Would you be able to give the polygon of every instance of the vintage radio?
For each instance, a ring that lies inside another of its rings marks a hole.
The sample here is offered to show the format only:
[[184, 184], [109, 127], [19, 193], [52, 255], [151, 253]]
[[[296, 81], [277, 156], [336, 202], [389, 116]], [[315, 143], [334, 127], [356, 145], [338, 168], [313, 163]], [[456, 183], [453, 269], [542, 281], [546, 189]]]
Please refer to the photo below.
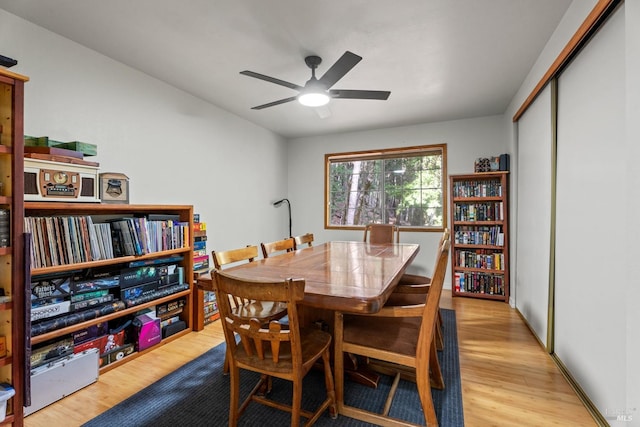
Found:
[[89, 165], [65, 163], [39, 159], [25, 158], [24, 171], [24, 201], [54, 201], [77, 202], [100, 202], [98, 195], [98, 167]]

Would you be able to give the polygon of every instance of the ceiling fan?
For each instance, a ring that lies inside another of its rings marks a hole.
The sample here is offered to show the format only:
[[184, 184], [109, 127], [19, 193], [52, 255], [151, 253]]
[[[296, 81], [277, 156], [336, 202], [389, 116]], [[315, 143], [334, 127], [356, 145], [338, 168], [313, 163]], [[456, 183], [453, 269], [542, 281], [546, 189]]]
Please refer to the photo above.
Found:
[[252, 109], [259, 110], [297, 100], [303, 105], [314, 107], [322, 106], [328, 103], [331, 98], [340, 99], [362, 99], [387, 100], [390, 94], [388, 91], [354, 90], [332, 89], [330, 88], [349, 72], [362, 58], [354, 53], [346, 51], [319, 80], [315, 77], [315, 72], [322, 59], [317, 56], [306, 56], [305, 62], [312, 72], [311, 78], [302, 86], [251, 71], [246, 70], [239, 73], [241, 74], [290, 88], [299, 91], [298, 95], [282, 99], [253, 107]]

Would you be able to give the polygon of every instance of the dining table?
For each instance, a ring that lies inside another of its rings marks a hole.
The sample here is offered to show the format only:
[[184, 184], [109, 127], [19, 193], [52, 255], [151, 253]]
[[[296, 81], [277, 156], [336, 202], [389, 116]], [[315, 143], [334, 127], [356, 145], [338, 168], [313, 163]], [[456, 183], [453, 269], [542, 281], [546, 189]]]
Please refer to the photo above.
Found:
[[[299, 304], [300, 325], [318, 327], [333, 334], [334, 313], [338, 311], [350, 313], [375, 313], [382, 308], [408, 266], [415, 258], [419, 250], [419, 244], [403, 243], [375, 244], [357, 241], [331, 241], [325, 243], [288, 252], [279, 255], [241, 264], [223, 269], [228, 273], [240, 278], [252, 280], [275, 281], [291, 278], [303, 278], [305, 282], [305, 291], [303, 300]], [[377, 386], [379, 375], [367, 368], [367, 363], [358, 362], [354, 357], [345, 361], [345, 372], [355, 381], [373, 387]], [[201, 290], [214, 291], [214, 286], [211, 274], [205, 274], [198, 277], [197, 285]]]
[[[351, 241], [331, 241], [325, 243], [226, 268], [226, 272], [243, 279], [271, 281], [284, 280], [290, 278], [301, 278], [305, 280], [305, 294], [301, 306], [332, 312], [337, 311], [355, 313], [374, 313], [380, 310], [394, 289], [407, 267], [414, 259], [419, 251], [419, 244], [403, 243], [373, 244], [367, 242]], [[200, 289], [214, 291], [211, 273], [199, 276], [196, 283]]]

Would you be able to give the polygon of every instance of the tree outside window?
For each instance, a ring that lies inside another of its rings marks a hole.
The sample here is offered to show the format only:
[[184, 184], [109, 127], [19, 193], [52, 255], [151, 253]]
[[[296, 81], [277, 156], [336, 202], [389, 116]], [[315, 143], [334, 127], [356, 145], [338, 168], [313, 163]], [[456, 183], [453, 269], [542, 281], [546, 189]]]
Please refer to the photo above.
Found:
[[326, 184], [326, 202], [325, 224], [326, 228], [361, 228], [370, 223], [395, 224], [403, 228], [420, 231], [438, 231], [444, 229], [446, 222], [446, 144], [362, 152], [327, 154], [325, 158]]

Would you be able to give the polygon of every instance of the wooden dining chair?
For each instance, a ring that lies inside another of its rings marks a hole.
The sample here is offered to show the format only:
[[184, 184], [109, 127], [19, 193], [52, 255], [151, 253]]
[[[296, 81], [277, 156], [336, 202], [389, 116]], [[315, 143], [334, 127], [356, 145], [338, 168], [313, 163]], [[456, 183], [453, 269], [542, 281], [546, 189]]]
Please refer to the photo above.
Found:
[[399, 243], [399, 227], [391, 224], [369, 224], [365, 226], [363, 241], [375, 244], [395, 243]]
[[[424, 300], [428, 291], [431, 278], [426, 276], [404, 273], [401, 277], [394, 291], [388, 301], [388, 305], [418, 304], [420, 299]], [[400, 231], [398, 226], [390, 224], [368, 224], [365, 228], [363, 241], [376, 244], [399, 243], [399, 239]], [[444, 344], [441, 315], [438, 313], [436, 336], [435, 344], [437, 349], [441, 350], [444, 348]], [[443, 240], [449, 240], [449, 230], [445, 229], [438, 245], [439, 247]]]
[[295, 248], [295, 242], [293, 237], [266, 243], [261, 243], [262, 252], [265, 259], [271, 256], [280, 252], [292, 252]]
[[[291, 426], [298, 426], [301, 416], [308, 419], [306, 426], [311, 426], [328, 407], [333, 418], [337, 416], [335, 401], [334, 383], [330, 363], [330, 345], [332, 338], [330, 334], [315, 328], [300, 329], [297, 305], [304, 297], [305, 279], [287, 279], [283, 281], [271, 282], [240, 279], [222, 271], [214, 271], [214, 284], [227, 346], [227, 354], [230, 361], [230, 397], [229, 426], [236, 426], [241, 415], [252, 401], [291, 412]], [[229, 302], [235, 299], [261, 301], [265, 300], [278, 302], [286, 305], [288, 312], [288, 327], [283, 327], [277, 320], [264, 325], [259, 320], [237, 316]], [[327, 396], [314, 413], [301, 409], [303, 378], [321, 357], [323, 366]], [[293, 397], [291, 406], [270, 400], [267, 396], [258, 394], [260, 390], [271, 391], [271, 376], [293, 382]], [[240, 370], [254, 371], [261, 374], [260, 379], [247, 398], [240, 404]], [[236, 341], [236, 335], [240, 336], [240, 342]], [[265, 418], [264, 425], [270, 424]]]
[[[431, 280], [431, 277], [405, 273], [401, 277], [399, 282], [387, 302], [387, 305], [409, 305], [421, 303], [426, 299], [426, 294], [428, 293]], [[444, 347], [443, 330], [442, 317], [439, 309], [436, 324], [436, 348], [441, 351]], [[450, 236], [449, 228], [445, 228], [438, 243], [439, 248], [445, 240], [449, 240]]]
[[[232, 301], [233, 309], [238, 316], [247, 317], [254, 317], [264, 322], [279, 319], [286, 315], [286, 308], [285, 304], [273, 303], [264, 303], [256, 304], [250, 300], [246, 300], [236, 298]], [[245, 261], [252, 262], [258, 257], [258, 250], [257, 246], [247, 246], [247, 247], [222, 251], [213, 251], [212, 256], [216, 270], [221, 270], [222, 266]]]
[[311, 247], [314, 240], [314, 235], [311, 233], [305, 233], [307, 234], [296, 236], [294, 237], [295, 249], [299, 249], [305, 245], [307, 245], [307, 247]]
[[[287, 309], [286, 304], [272, 301], [254, 301], [249, 299], [233, 298], [230, 302], [235, 315], [240, 317], [257, 319], [264, 324], [274, 320], [281, 319], [287, 315]], [[223, 251], [212, 251], [212, 256], [215, 270], [221, 270], [223, 266], [243, 262], [253, 262], [258, 256], [258, 247], [254, 245], [245, 247]], [[228, 373], [229, 361], [226, 355], [223, 367], [224, 373]]]
[[[425, 302], [417, 305], [383, 307], [379, 312], [372, 314], [351, 314], [336, 312], [334, 328], [336, 395], [338, 410], [340, 414], [378, 425], [415, 425], [389, 416], [392, 401], [403, 371], [402, 366], [415, 370], [415, 380], [427, 426], [437, 426], [438, 422], [432, 399], [431, 387], [443, 388], [444, 384], [440, 371], [435, 348], [432, 344], [435, 334], [437, 313], [449, 256], [449, 243], [447, 239], [439, 248], [429, 291]], [[344, 353], [359, 355], [388, 362], [387, 366], [398, 366], [391, 389], [381, 413], [372, 412], [346, 404], [344, 392]]]

